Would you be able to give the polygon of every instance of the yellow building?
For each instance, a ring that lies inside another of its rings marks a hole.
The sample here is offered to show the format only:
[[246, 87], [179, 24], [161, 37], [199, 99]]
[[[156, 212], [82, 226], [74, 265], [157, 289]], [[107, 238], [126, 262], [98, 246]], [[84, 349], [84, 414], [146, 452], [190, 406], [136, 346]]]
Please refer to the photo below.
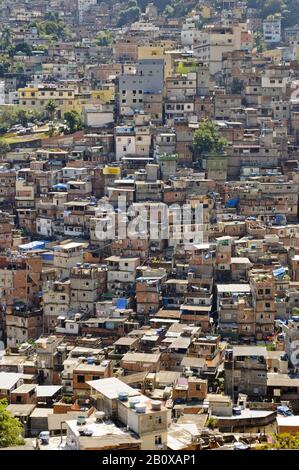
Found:
[[22, 108], [35, 110], [42, 113], [46, 113], [47, 104], [49, 100], [53, 100], [57, 106], [56, 113], [58, 117], [62, 117], [64, 113], [77, 108], [75, 89], [61, 88], [53, 86], [40, 86], [38, 87], [32, 87], [20, 88], [18, 91], [19, 103]]
[[165, 79], [170, 76], [171, 76], [172, 72], [172, 65], [171, 58], [169, 55], [165, 54], [166, 49], [165, 46], [154, 46], [148, 45], [150, 46], [138, 46], [138, 60], [151, 59], [163, 59], [164, 61], [165, 66], [164, 77]]
[[91, 96], [93, 100], [99, 100], [104, 103], [109, 103], [115, 100], [115, 90], [114, 85], [110, 85], [106, 86], [104, 85], [101, 89], [97, 90], [92, 90], [91, 92]]
[[121, 173], [121, 171], [120, 167], [113, 167], [105, 166], [103, 170], [103, 174], [106, 175], [115, 175], [119, 177]]
[[36, 87], [32, 87], [20, 88], [18, 91], [20, 107], [35, 110], [41, 113], [46, 113], [47, 111], [46, 107], [49, 100], [53, 100], [56, 105], [56, 116], [59, 118], [63, 117], [64, 113], [74, 110], [81, 114], [83, 111], [83, 106], [90, 103], [109, 102], [111, 97], [114, 96], [114, 89], [106, 89], [93, 91], [79, 92], [74, 88], [61, 88], [54, 86], [40, 86]]
[[281, 63], [281, 49], [277, 48], [275, 49], [265, 51], [262, 53], [263, 57], [268, 58], [269, 58], [274, 62], [272, 63], [277, 64]]

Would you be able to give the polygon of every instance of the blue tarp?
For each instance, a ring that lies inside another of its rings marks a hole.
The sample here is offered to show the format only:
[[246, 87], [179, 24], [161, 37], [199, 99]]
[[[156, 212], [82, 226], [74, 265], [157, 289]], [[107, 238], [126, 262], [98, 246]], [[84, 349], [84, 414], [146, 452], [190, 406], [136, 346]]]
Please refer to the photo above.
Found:
[[272, 272], [274, 277], [280, 277], [284, 276], [285, 272], [286, 274], [287, 268], [282, 267], [277, 269]]
[[60, 184], [53, 185], [52, 188], [55, 189], [61, 190], [63, 189], [67, 189], [67, 184], [59, 183]]
[[46, 244], [46, 242], [42, 241], [34, 241], [27, 244], [19, 245], [19, 249], [23, 251], [28, 251], [40, 249], [44, 249]]
[[121, 309], [123, 310], [127, 308], [127, 299], [125, 298], [120, 298], [118, 299], [117, 300], [116, 307], [117, 309]]
[[233, 199], [231, 199], [227, 201], [226, 206], [228, 208], [236, 208], [239, 202], [239, 199], [235, 198]]
[[43, 260], [48, 261], [50, 261], [54, 259], [54, 254], [50, 253], [43, 253], [41, 256]]
[[275, 224], [278, 225], [282, 225], [284, 224], [286, 219], [285, 220], [285, 216], [281, 214], [277, 214], [275, 217]]

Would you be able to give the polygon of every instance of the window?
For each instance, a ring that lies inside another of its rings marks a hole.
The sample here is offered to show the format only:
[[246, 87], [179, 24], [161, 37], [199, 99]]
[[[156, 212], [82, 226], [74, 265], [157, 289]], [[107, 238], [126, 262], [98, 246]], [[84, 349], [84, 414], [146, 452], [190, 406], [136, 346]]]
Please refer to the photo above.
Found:
[[85, 383], [85, 379], [84, 375], [78, 375], [77, 379], [77, 383]]

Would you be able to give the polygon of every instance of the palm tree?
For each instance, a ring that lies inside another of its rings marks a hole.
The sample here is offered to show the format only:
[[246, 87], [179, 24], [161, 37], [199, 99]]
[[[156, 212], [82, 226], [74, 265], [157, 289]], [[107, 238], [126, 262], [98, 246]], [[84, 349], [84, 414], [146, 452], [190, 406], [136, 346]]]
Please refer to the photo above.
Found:
[[56, 113], [57, 107], [57, 105], [54, 100], [50, 99], [47, 103], [45, 108], [48, 113], [49, 113], [50, 119], [52, 121], [53, 121]]
[[5, 27], [2, 32], [1, 37], [2, 48], [3, 50], [7, 50], [10, 45], [11, 45], [12, 33], [10, 28], [9, 27]]

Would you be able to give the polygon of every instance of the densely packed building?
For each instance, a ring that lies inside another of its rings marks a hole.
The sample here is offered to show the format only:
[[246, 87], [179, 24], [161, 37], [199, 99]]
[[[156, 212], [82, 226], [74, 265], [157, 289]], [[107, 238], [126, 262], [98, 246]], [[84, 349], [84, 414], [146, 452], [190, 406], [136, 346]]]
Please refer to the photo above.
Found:
[[[123, 2], [50, 0], [42, 9], [43, 1], [3, 0], [0, 5], [0, 296], [0, 338], [3, 351], [0, 361], [0, 397], [8, 400], [7, 410], [22, 422], [24, 439], [32, 448], [32, 437], [40, 438], [40, 446], [73, 450], [193, 450], [257, 446], [272, 433], [299, 433], [299, 277], [299, 25], [289, 24], [279, 14], [263, 17], [258, 9], [236, 1], [190, 1], [185, 9], [172, 6], [161, 13], [158, 1], [124, 9]], [[61, 435], [58, 445], [54, 435]]]

